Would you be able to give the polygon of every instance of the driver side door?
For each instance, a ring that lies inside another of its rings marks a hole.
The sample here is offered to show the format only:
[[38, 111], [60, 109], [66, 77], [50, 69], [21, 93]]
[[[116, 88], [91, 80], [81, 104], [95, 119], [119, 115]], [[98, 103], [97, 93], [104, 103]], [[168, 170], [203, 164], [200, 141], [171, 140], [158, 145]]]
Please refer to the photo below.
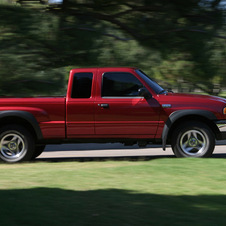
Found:
[[122, 137], [123, 134], [125, 138], [126, 137], [131, 138], [138, 135], [142, 138], [153, 138], [155, 135], [157, 130], [159, 117], [160, 106], [158, 102], [153, 98], [148, 99], [148, 100], [143, 97], [139, 96], [138, 89], [144, 87], [142, 81], [138, 78], [140, 77], [128, 72], [118, 72], [101, 71], [98, 78], [101, 85], [101, 91], [95, 102], [95, 129], [96, 135], [100, 135], [114, 137]]

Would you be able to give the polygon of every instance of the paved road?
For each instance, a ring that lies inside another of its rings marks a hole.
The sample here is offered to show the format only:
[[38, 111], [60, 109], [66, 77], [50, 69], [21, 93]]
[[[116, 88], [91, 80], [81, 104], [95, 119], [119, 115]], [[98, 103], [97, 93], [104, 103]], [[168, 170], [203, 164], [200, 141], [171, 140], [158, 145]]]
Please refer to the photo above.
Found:
[[[138, 145], [129, 146], [125, 146], [121, 144], [117, 143], [113, 144], [107, 143], [109, 144], [75, 144], [53, 145], [48, 145], [45, 150], [37, 159], [45, 161], [52, 160], [61, 161], [69, 159], [73, 160], [80, 159], [88, 159], [111, 158], [148, 158], [146, 159], [169, 157], [174, 157], [172, 150], [169, 145], [166, 151], [163, 151], [160, 145], [149, 145], [145, 148], [139, 148]], [[218, 158], [226, 158], [226, 141], [221, 141], [217, 143], [213, 156], [213, 157]]]

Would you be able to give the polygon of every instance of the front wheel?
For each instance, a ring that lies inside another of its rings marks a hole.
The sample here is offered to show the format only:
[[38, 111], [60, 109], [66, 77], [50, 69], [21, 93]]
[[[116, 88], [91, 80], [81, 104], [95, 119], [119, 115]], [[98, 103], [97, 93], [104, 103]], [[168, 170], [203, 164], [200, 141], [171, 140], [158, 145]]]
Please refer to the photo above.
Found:
[[30, 160], [34, 152], [34, 140], [29, 131], [23, 127], [19, 125], [9, 125], [2, 127], [0, 130], [0, 158], [4, 161], [9, 163], [13, 163], [17, 162], [26, 161]]
[[184, 123], [177, 127], [174, 131], [172, 137], [172, 143], [171, 143], [174, 154], [178, 157], [210, 157], [212, 154], [215, 147], [215, 138], [213, 133], [209, 127], [205, 124], [201, 122], [191, 121]]

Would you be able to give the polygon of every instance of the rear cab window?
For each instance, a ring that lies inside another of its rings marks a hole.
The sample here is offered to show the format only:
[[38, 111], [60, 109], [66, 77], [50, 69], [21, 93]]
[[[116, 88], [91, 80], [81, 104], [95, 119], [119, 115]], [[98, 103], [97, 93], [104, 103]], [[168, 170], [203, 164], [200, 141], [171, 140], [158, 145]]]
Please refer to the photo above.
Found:
[[92, 85], [93, 79], [93, 73], [89, 72], [82, 72], [78, 73], [75, 73], [73, 77], [73, 83], [72, 87], [71, 98], [90, 98], [91, 96]]

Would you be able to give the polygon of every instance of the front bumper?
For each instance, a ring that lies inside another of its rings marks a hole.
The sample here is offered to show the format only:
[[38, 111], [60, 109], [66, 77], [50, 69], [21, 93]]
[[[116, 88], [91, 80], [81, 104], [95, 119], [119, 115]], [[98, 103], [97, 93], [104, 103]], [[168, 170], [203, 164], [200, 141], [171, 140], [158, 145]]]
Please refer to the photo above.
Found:
[[226, 120], [220, 120], [222, 121], [217, 121], [216, 124], [220, 132], [219, 140], [225, 140], [226, 138]]

